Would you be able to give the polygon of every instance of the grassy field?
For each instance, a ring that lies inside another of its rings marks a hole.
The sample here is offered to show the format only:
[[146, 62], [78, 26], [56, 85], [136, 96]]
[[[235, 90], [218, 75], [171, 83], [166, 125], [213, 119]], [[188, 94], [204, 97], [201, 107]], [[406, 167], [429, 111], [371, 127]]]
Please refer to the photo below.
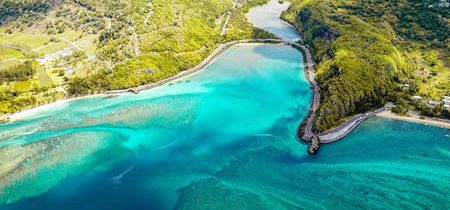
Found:
[[21, 92], [26, 92], [31, 90], [32, 86], [32, 81], [30, 80], [26, 81], [18, 82], [15, 82], [13, 87], [14, 91]]
[[[231, 40], [256, 37], [272, 37], [272, 35], [253, 28], [247, 21], [244, 14], [249, 7], [266, 2], [268, 0], [249, 0], [239, 1], [238, 7], [233, 7], [233, 0], [200, 0], [196, 1], [186, 0], [127, 0], [111, 1], [107, 0], [55, 1], [25, 0], [15, 8], [11, 8], [4, 4], [0, 4], [1, 11], [8, 11], [0, 15], [0, 46], [12, 46], [6, 49], [0, 48], [0, 69], [13, 67], [29, 60], [38, 60], [42, 65], [35, 65], [36, 72], [33, 78], [31, 89], [25, 89], [26, 82], [17, 83], [17, 86], [0, 88], [0, 97], [7, 102], [2, 105], [3, 112], [13, 112], [23, 107], [53, 99], [56, 96], [48, 96], [61, 84], [73, 95], [113, 89], [128, 88], [160, 80], [197, 65], [218, 45]], [[228, 14], [232, 14], [225, 34], [220, 34]], [[4, 0], [8, 2], [14, 2], [14, 0]], [[19, 49], [14, 51], [12, 47]]]
[[53, 80], [52, 79], [47, 72], [44, 66], [37, 64], [36, 65], [36, 71], [38, 79], [39, 85], [41, 87], [47, 87], [52, 85], [53, 84]]
[[[416, 50], [413, 52], [409, 53], [410, 57], [415, 63], [418, 66], [414, 74], [418, 75], [421, 80], [419, 83], [419, 89], [418, 93], [423, 96], [426, 96], [433, 100], [439, 101], [445, 96], [450, 95], [450, 67], [445, 62], [446, 58], [442, 58], [442, 53], [437, 50], [430, 49], [428, 50]], [[450, 62], [450, 60], [446, 59]]]
[[19, 64], [20, 62], [17, 60], [3, 60], [5, 61], [0, 61], [0, 70], [9, 68]]
[[3, 60], [9, 59], [21, 56], [22, 55], [22, 51], [16, 49], [5, 47], [0, 46], [0, 61]]
[[30, 31], [24, 32], [14, 32], [10, 34], [4, 32], [4, 31], [0, 30], [0, 45], [13, 45], [24, 46], [31, 50], [35, 50], [48, 44], [52, 38], [59, 41], [61, 37], [66, 38], [70, 40], [75, 40], [82, 34], [77, 31], [68, 30], [63, 33], [57, 34], [51, 35], [53, 34], [46, 34], [36, 29], [31, 28]]

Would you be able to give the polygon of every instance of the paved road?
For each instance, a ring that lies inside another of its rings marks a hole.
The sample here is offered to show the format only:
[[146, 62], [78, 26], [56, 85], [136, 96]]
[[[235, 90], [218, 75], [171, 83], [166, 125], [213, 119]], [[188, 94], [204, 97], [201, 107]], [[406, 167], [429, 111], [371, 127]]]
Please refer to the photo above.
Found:
[[299, 136], [302, 140], [307, 142], [311, 141], [312, 137], [315, 135], [313, 131], [314, 120], [315, 118], [316, 112], [320, 104], [320, 89], [316, 81], [315, 80], [315, 74], [314, 65], [310, 51], [306, 46], [295, 43], [290, 43], [293, 45], [297, 47], [301, 48], [304, 53], [305, 58], [306, 76], [313, 90], [313, 99], [310, 108], [309, 114], [307, 118], [305, 119], [307, 123], [303, 126], [299, 128], [303, 130], [304, 135], [303, 136]]
[[388, 105], [384, 107], [369, 113], [361, 114], [356, 115], [351, 118], [338, 127], [329, 131], [319, 134], [318, 136], [320, 140], [320, 143], [331, 143], [337, 141], [341, 139], [347, 135], [363, 122], [369, 118], [370, 117], [374, 116], [379, 113], [383, 112], [392, 108], [394, 106], [392, 105]]
[[[310, 107], [309, 115], [305, 120], [306, 124], [302, 123], [303, 126], [299, 127], [303, 132], [303, 136], [299, 136], [299, 138], [306, 142], [310, 142], [315, 134], [313, 131], [315, 117], [320, 104], [320, 88], [315, 80], [315, 72], [311, 54], [309, 49], [306, 46], [295, 43], [290, 43], [293, 45], [301, 48], [304, 52], [307, 78], [310, 83], [313, 90], [313, 100]], [[391, 104], [382, 108], [369, 113], [361, 114], [354, 116], [336, 128], [323, 133], [316, 135], [320, 138], [320, 143], [331, 143], [337, 141], [341, 139], [347, 135], [354, 129], [368, 118], [393, 107]]]

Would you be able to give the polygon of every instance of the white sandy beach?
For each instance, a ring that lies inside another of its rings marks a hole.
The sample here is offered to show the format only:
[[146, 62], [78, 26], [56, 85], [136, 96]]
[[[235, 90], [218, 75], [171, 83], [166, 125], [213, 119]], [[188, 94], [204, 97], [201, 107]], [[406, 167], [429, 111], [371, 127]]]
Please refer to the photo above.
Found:
[[[221, 53], [225, 50], [230, 47], [234, 45], [244, 45], [248, 44], [253, 45], [264, 44], [260, 42], [271, 41], [276, 41], [281, 43], [273, 43], [276, 44], [286, 44], [286, 42], [282, 40], [272, 39], [249, 39], [243, 40], [231, 41], [227, 43], [222, 44], [218, 47], [206, 58], [198, 65], [188, 70], [179, 72], [179, 73], [173, 76], [155, 83], [148, 84], [137, 87], [130, 89], [135, 89], [139, 91], [143, 91], [147, 90], [164, 85], [171, 82], [176, 82], [177, 80], [186, 78], [187, 76], [191, 76], [205, 69], [218, 58]], [[104, 96], [111, 94], [116, 94], [129, 93], [129, 89], [124, 89], [122, 90], [106, 91], [105, 93], [101, 93], [97, 94], [82, 96], [74, 98], [64, 98], [51, 103], [42, 105], [14, 113], [9, 115], [10, 120], [11, 122], [32, 116], [35, 114], [53, 107], [64, 105], [65, 103], [77, 100], [84, 99], [91, 97]]]
[[386, 118], [400, 120], [412, 122], [423, 123], [421, 124], [436, 126], [438, 127], [450, 129], [450, 123], [442, 121], [436, 120], [435, 120], [428, 118], [422, 119], [418, 117], [410, 115], [405, 116], [401, 116], [393, 113], [390, 111], [385, 111], [376, 115], [376, 116]]
[[95, 95], [90, 95], [73, 98], [64, 98], [51, 103], [45, 104], [35, 107], [28, 109], [12, 114], [9, 115], [11, 121], [19, 120], [25, 118], [30, 117], [34, 115], [39, 112], [47, 110], [51, 108], [64, 105], [66, 103], [77, 100], [85, 99], [91, 97], [100, 96], [104, 94], [97, 94]]

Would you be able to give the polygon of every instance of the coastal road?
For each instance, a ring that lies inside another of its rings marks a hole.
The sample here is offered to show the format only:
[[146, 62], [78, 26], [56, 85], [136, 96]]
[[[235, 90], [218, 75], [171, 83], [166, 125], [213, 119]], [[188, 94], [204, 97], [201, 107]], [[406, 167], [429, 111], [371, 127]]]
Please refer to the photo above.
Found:
[[307, 142], [311, 141], [314, 135], [313, 128], [316, 112], [320, 104], [320, 89], [316, 81], [315, 80], [315, 74], [314, 65], [310, 51], [306, 46], [298, 44], [299, 43], [291, 43], [291, 45], [301, 48], [304, 53], [306, 71], [306, 77], [310, 84], [313, 90], [313, 99], [310, 108], [308, 117], [305, 119], [306, 123], [304, 126], [301, 126], [300, 129], [303, 129], [303, 136], [299, 136], [300, 139]]
[[394, 105], [388, 105], [384, 107], [369, 113], [361, 114], [356, 115], [351, 118], [342, 124], [338, 127], [329, 131], [319, 134], [318, 136], [320, 140], [320, 143], [332, 143], [341, 139], [347, 135], [358, 126], [363, 122], [369, 118], [387, 110], [391, 109]]
[[312, 137], [315, 135], [313, 131], [313, 126], [316, 112], [320, 104], [320, 89], [316, 81], [314, 80], [315, 76], [315, 72], [311, 54], [309, 49], [305, 46], [294, 42], [280, 39], [246, 39], [244, 40], [240, 40], [228, 42], [220, 45], [205, 59], [201, 63], [194, 67], [188, 70], [183, 71], [171, 77], [157, 82], [144, 85], [135, 88], [129, 89], [106, 91], [105, 94], [115, 94], [129, 92], [138, 93], [138, 92], [160, 86], [183, 77], [194, 73], [203, 69], [209, 65], [218, 55], [226, 49], [236, 44], [243, 43], [260, 42], [258, 43], [271, 42], [288, 44], [301, 49], [304, 53], [305, 58], [306, 76], [313, 90], [313, 100], [310, 107], [310, 112], [309, 117], [305, 119], [307, 123], [299, 129], [305, 129], [303, 136], [299, 136], [302, 140], [307, 142], [311, 141]]
[[183, 77], [197, 72], [203, 69], [209, 65], [213, 61], [225, 50], [234, 45], [242, 43], [250, 43], [254, 42], [257, 43], [272, 42], [277, 43], [292, 44], [284, 40], [278, 39], [245, 39], [243, 40], [231, 41], [220, 45], [206, 58], [202, 62], [196, 66], [188, 70], [183, 71], [173, 76], [163, 80], [157, 82], [139, 86], [135, 88], [124, 89], [118, 90], [105, 91], [104, 94], [117, 94], [130, 92], [137, 93], [141, 91], [151, 89], [165, 84]]

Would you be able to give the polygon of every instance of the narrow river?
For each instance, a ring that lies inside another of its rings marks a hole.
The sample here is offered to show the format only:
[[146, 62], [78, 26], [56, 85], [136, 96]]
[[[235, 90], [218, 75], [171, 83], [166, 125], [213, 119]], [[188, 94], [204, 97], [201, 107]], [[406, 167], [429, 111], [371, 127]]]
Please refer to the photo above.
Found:
[[[360, 208], [371, 209], [416, 208], [449, 209], [450, 175], [450, 130], [418, 124], [375, 118], [370, 119], [340, 142], [324, 146], [318, 156], [307, 156], [306, 145], [298, 143], [295, 137], [297, 126], [307, 113], [312, 94], [305, 76], [301, 53], [288, 45], [269, 45], [245, 44], [231, 47], [202, 72], [137, 95], [123, 94], [115, 98], [94, 97], [71, 102], [39, 112], [22, 120], [0, 126], [0, 209], [78, 210], [83, 209], [274, 209], [339, 209]], [[287, 6], [272, 0], [268, 5], [250, 11], [249, 19], [267, 11], [276, 19]], [[293, 40], [292, 33], [282, 30], [288, 25], [279, 25], [273, 32]]]

